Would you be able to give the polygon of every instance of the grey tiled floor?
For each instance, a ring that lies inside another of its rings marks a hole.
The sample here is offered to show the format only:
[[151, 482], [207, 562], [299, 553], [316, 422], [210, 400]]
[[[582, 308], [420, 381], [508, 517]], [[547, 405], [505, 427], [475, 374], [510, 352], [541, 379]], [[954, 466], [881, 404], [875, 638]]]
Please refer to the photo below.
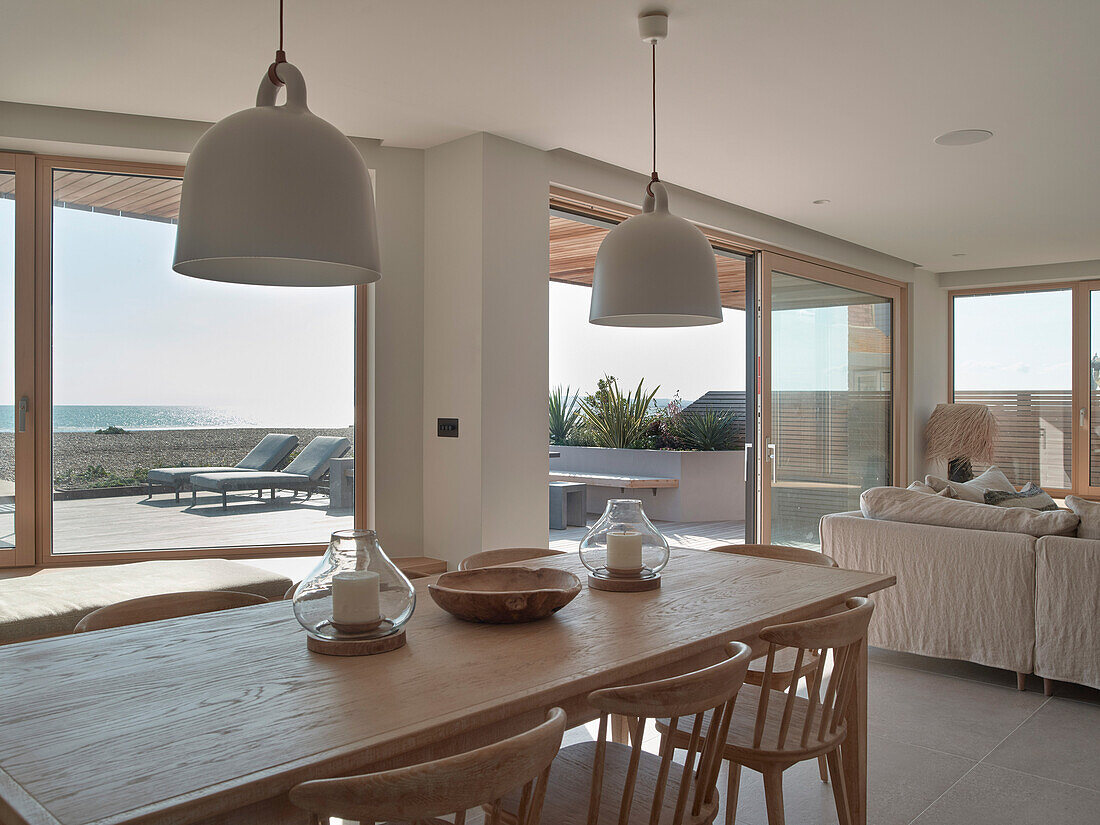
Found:
[[[1054, 698], [1043, 697], [1038, 679], [1024, 693], [1016, 690], [1014, 673], [972, 665], [871, 649], [869, 673], [869, 824], [874, 825], [1046, 825], [1100, 823], [1100, 692], [1060, 685]], [[810, 760], [787, 771], [784, 778], [786, 819], [793, 825], [837, 825], [830, 787], [818, 779], [816, 762]], [[742, 825], [768, 825], [760, 775], [746, 769], [743, 773], [736, 821]], [[565, 745], [594, 736], [595, 725], [567, 732]], [[656, 733], [646, 736], [647, 749], [657, 750]], [[725, 786], [724, 768], [719, 787]]]

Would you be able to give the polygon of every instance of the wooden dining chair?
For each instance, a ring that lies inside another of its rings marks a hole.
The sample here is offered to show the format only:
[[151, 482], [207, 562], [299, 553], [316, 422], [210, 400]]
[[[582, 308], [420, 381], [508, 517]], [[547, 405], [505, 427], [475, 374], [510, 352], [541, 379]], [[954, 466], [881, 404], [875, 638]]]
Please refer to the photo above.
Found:
[[534, 559], [566, 554], [562, 551], [545, 548], [502, 548], [479, 552], [464, 558], [459, 564], [458, 570], [462, 571], [507, 564]]
[[[837, 568], [838, 564], [833, 558], [821, 552], [805, 548], [776, 545], [754, 544], [724, 545], [711, 549], [717, 552]], [[766, 684], [770, 689], [786, 690], [791, 681], [796, 651], [781, 648], [776, 653], [771, 680]], [[745, 681], [756, 686], [764, 686], [764, 662], [762, 656], [751, 662]], [[816, 658], [809, 656], [803, 664], [799, 677], [804, 679], [817, 665]], [[828, 782], [827, 761], [823, 755], [818, 760], [819, 775], [822, 782]]]
[[[556, 825], [592, 825], [597, 822], [624, 825], [652, 825], [657, 822], [699, 825], [713, 821], [718, 808], [717, 780], [722, 758], [722, 745], [751, 655], [750, 647], [736, 641], [726, 646], [727, 659], [709, 667], [663, 680], [594, 691], [587, 701], [601, 713], [597, 741], [572, 745], [562, 749], [551, 768], [544, 809], [546, 822]], [[689, 730], [684, 763], [674, 763], [671, 744], [656, 754], [644, 751], [642, 739], [647, 720], [667, 717]], [[631, 729], [631, 745], [608, 742], [609, 719], [614, 713], [628, 718]], [[518, 808], [514, 797], [503, 802], [506, 818]], [[705, 738], [702, 734], [709, 724], [718, 732], [717, 737]]]
[[[759, 637], [769, 644], [765, 665], [765, 684], [771, 679], [777, 652], [785, 647], [795, 650], [795, 667], [785, 693], [748, 684], [743, 686], [727, 732], [719, 732], [723, 756], [729, 762], [725, 823], [734, 824], [742, 765], [763, 774], [769, 825], [784, 825], [782, 772], [797, 763], [825, 755], [840, 825], [850, 825], [851, 819], [839, 750], [847, 734], [846, 711], [855, 683], [861, 649], [875, 604], [869, 598], [849, 598], [843, 612], [804, 621], [773, 626], [762, 630]], [[689, 748], [696, 731], [673, 719], [667, 726], [661, 747]], [[817, 664], [810, 676], [807, 699], [797, 695], [799, 678], [795, 676], [808, 656], [815, 657]], [[831, 652], [832, 669], [827, 667]], [[710, 728], [704, 734], [710, 738]]]
[[267, 603], [267, 599], [256, 594], [234, 591], [188, 591], [135, 598], [99, 608], [84, 616], [76, 626], [73, 632], [78, 633], [161, 620]]
[[332, 816], [365, 824], [393, 821], [451, 825], [439, 817], [454, 814], [454, 825], [464, 825], [467, 810], [488, 803], [491, 815], [487, 825], [501, 825], [502, 796], [521, 787], [517, 825], [539, 825], [551, 762], [559, 750], [566, 723], [565, 712], [553, 707], [542, 724], [521, 734], [477, 749], [434, 761], [370, 774], [305, 782], [292, 788], [289, 796], [293, 804], [309, 812], [311, 825], [317, 825]]

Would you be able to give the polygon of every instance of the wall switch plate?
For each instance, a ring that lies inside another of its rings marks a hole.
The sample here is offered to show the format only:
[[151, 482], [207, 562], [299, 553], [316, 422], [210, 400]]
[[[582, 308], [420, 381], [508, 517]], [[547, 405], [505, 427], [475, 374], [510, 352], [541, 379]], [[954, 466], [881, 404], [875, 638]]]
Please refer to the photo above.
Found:
[[446, 437], [457, 438], [459, 435], [459, 419], [455, 418], [439, 418], [437, 421], [437, 437]]

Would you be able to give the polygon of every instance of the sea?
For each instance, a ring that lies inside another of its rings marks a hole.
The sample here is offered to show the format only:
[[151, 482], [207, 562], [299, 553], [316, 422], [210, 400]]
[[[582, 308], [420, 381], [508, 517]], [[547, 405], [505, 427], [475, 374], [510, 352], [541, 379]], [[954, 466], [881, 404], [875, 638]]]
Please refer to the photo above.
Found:
[[[126, 430], [197, 429], [252, 427], [259, 424], [230, 410], [198, 406], [106, 405], [56, 405], [53, 409], [53, 428], [55, 432], [90, 432], [110, 426], [120, 427]], [[0, 432], [15, 432], [15, 408], [11, 405], [0, 405]]]

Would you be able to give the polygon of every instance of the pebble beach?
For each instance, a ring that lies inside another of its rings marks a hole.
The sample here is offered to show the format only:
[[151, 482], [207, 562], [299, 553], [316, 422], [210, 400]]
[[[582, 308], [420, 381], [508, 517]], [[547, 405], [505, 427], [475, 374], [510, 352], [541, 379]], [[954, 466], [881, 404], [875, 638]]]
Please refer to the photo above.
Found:
[[[73, 474], [80, 474], [92, 465], [119, 476], [129, 476], [139, 469], [179, 466], [233, 466], [241, 459], [268, 433], [275, 432], [298, 435], [300, 448], [317, 435], [337, 435], [352, 439], [352, 428], [323, 429], [275, 428], [224, 428], [129, 431], [121, 434], [98, 434], [91, 432], [58, 432], [53, 436], [53, 476], [67, 478]], [[11, 481], [14, 477], [14, 434], [10, 432], [0, 433], [0, 479]]]

